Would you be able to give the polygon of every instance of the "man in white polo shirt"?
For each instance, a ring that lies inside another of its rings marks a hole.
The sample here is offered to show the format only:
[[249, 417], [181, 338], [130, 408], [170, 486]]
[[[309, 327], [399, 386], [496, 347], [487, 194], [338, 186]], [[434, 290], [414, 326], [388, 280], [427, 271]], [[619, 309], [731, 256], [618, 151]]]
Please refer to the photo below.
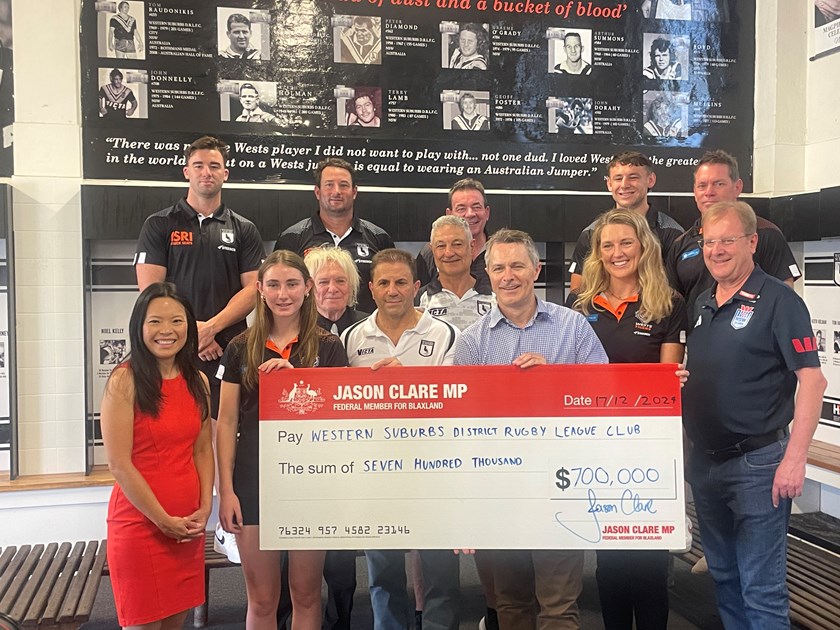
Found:
[[418, 304], [439, 319], [445, 320], [462, 330], [490, 311], [494, 303], [491, 285], [486, 275], [476, 276], [471, 274], [474, 240], [467, 222], [461, 216], [445, 215], [434, 221], [431, 232], [430, 245], [438, 275], [420, 290]]
[[[375, 254], [370, 265], [370, 289], [377, 308], [370, 317], [354, 324], [344, 331], [342, 338], [352, 367], [432, 366], [452, 365], [454, 358], [454, 346], [460, 331], [449, 323], [435, 318], [429, 312], [414, 308], [414, 301], [419, 288], [414, 260], [408, 252], [395, 249], [385, 249]], [[366, 552], [375, 630], [409, 628], [409, 599], [407, 595], [404, 550], [371, 550]], [[458, 558], [451, 549], [443, 550], [421, 550], [420, 555], [425, 584], [425, 605], [422, 619], [423, 627], [429, 630], [457, 630], [459, 626], [460, 591]]]

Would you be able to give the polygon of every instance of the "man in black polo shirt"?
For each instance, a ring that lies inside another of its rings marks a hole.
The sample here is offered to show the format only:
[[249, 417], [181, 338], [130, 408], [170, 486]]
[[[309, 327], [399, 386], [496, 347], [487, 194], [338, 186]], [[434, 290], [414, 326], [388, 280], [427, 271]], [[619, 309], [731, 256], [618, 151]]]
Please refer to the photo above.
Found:
[[354, 212], [354, 203], [358, 190], [355, 181], [355, 172], [351, 164], [338, 158], [329, 158], [319, 163], [314, 173], [316, 184], [314, 193], [319, 203], [319, 210], [310, 217], [291, 226], [278, 236], [273, 250], [286, 249], [304, 256], [309, 249], [327, 244], [338, 246], [348, 251], [359, 269], [361, 279], [358, 306], [359, 310], [373, 312], [375, 306], [369, 288], [371, 259], [379, 251], [394, 247], [393, 240], [384, 230], [372, 223], [358, 218]]
[[228, 146], [218, 139], [206, 135], [193, 142], [185, 151], [187, 163], [182, 172], [189, 183], [187, 195], [176, 204], [148, 217], [141, 230], [134, 261], [138, 285], [141, 292], [152, 283], [166, 280], [172, 282], [191, 304], [198, 322], [199, 341], [198, 366], [209, 378], [211, 393], [211, 415], [214, 425], [218, 410], [220, 382], [216, 377], [219, 360], [228, 342], [246, 328], [245, 318], [255, 305], [257, 271], [264, 256], [264, 248], [259, 232], [253, 223], [222, 205], [221, 190], [229, 172], [225, 166], [228, 155]]
[[[612, 196], [617, 208], [634, 211], [646, 216], [651, 229], [660, 241], [663, 257], [677, 237], [682, 233], [683, 229], [675, 220], [668, 215], [653, 209], [648, 202], [648, 192], [655, 185], [656, 179], [652, 164], [646, 156], [636, 151], [628, 151], [615, 155], [607, 166], [606, 185]], [[583, 230], [576, 244], [568, 270], [570, 274], [570, 290], [574, 291], [580, 286], [584, 261], [591, 251], [591, 237], [595, 222], [593, 222]]]
[[[449, 192], [449, 205], [446, 209], [445, 215], [454, 215], [462, 218], [467, 222], [474, 240], [472, 247], [472, 264], [469, 272], [478, 280], [489, 285], [489, 278], [486, 271], [484, 256], [485, 247], [488, 237], [486, 227], [490, 214], [490, 207], [487, 203], [484, 186], [479, 181], [472, 178], [464, 178], [454, 183]], [[422, 288], [438, 276], [438, 271], [430, 245], [426, 244], [419, 252], [415, 262], [417, 269], [417, 275]]]
[[[701, 216], [692, 227], [677, 238], [666, 257], [668, 275], [672, 286], [683, 295], [690, 310], [701, 293], [713, 285], [713, 280], [704, 263], [700, 242], [702, 238], [701, 219], [705, 211], [717, 202], [732, 202], [737, 200], [743, 188], [743, 183], [739, 176], [737, 160], [731, 155], [721, 150], [707, 151], [699, 161], [694, 173], [694, 194], [696, 203]], [[757, 216], [757, 231], [758, 239], [754, 260], [765, 272], [783, 281], [791, 287], [801, 273], [792, 253], [779, 228], [768, 220]]]
[[708, 567], [715, 581], [718, 606], [725, 628], [789, 628], [789, 606], [786, 585], [786, 535], [792, 499], [802, 493], [808, 447], [818, 422], [826, 381], [822, 373], [807, 306], [796, 293], [755, 265], [753, 258], [758, 240], [755, 214], [747, 204], [735, 201], [717, 203], [705, 210], [702, 219], [704, 261], [715, 282], [698, 297], [690, 323], [694, 329], [688, 340], [688, 379], [683, 391], [683, 420], [690, 443], [686, 478], [691, 483]]

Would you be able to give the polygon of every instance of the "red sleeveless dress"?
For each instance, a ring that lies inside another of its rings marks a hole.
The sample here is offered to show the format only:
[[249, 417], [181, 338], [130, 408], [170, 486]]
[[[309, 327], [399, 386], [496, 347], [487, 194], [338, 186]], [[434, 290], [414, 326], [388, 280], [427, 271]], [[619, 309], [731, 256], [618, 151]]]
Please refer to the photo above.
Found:
[[[108, 563], [119, 623], [122, 627], [153, 622], [199, 605], [204, 601], [204, 537], [183, 544], [167, 537], [128, 500], [119, 485], [115, 485], [109, 502], [107, 547]], [[200, 411], [181, 375], [162, 382], [163, 398], [159, 417], [155, 418], [135, 409], [132, 461], [168, 514], [175, 516], [186, 516], [198, 509], [200, 500], [200, 484], [193, 457], [193, 448], [201, 427]]]

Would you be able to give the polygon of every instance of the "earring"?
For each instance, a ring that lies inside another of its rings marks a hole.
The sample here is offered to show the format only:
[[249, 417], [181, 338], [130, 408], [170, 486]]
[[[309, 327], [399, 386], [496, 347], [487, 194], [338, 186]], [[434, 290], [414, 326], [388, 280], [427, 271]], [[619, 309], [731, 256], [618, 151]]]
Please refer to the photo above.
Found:
[[261, 294], [261, 300], [264, 304], [265, 302], [265, 298], [264, 294]]
[[305, 294], [305, 298], [308, 298], [309, 296], [309, 292], [306, 292]]

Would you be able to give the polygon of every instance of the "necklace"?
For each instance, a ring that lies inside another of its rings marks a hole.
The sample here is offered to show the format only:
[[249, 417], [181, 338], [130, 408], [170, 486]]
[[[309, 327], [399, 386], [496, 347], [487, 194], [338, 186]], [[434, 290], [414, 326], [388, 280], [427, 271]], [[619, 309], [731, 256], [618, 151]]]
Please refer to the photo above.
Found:
[[622, 302], [628, 300], [628, 299], [638, 295], [639, 291], [638, 286], [630, 295], [624, 296], [619, 296], [613, 293], [609, 289], [605, 289], [605, 293], [610, 296], [612, 296], [615, 300], [622, 301]]

